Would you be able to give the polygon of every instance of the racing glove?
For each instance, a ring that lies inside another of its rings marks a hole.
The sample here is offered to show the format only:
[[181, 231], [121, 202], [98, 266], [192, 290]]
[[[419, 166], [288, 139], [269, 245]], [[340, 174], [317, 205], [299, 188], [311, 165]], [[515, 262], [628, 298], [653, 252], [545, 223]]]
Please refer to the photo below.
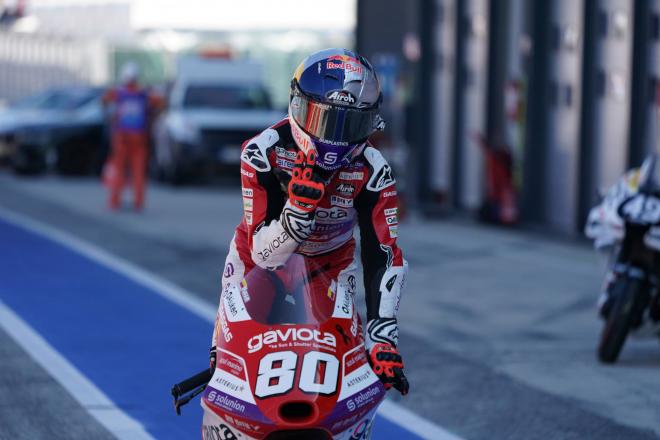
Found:
[[393, 387], [403, 395], [407, 394], [409, 390], [409, 383], [403, 371], [404, 366], [402, 357], [398, 351], [396, 345], [398, 341], [398, 327], [395, 318], [377, 318], [369, 321], [367, 327], [367, 338], [366, 342], [368, 353], [368, 359], [373, 371], [388, 390]]
[[324, 194], [325, 186], [321, 178], [313, 172], [316, 159], [316, 154], [313, 150], [306, 156], [302, 151], [298, 151], [296, 159], [293, 167], [291, 180], [288, 185], [288, 193], [289, 199], [292, 205], [304, 213], [310, 213], [315, 210], [317, 206]]

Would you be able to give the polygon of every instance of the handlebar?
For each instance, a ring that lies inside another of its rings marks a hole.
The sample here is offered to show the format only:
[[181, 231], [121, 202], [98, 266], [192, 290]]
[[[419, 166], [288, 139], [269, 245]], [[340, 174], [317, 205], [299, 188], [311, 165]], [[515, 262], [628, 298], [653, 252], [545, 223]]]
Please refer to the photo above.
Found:
[[212, 377], [212, 373], [210, 369], [206, 369], [201, 372], [173, 386], [171, 391], [173, 396], [178, 397], [186, 393], [191, 391], [200, 386], [206, 384], [210, 381]]
[[210, 369], [205, 369], [197, 374], [174, 385], [171, 390], [171, 393], [174, 398], [175, 409], [178, 415], [182, 414], [180, 408], [186, 404], [205, 389], [206, 386], [213, 376], [213, 371]]

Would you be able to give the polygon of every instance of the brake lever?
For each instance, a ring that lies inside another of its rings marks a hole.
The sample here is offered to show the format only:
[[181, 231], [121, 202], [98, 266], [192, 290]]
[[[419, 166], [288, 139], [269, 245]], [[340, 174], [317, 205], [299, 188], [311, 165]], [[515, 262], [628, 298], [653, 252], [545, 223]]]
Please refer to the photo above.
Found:
[[206, 384], [197, 388], [192, 391], [188, 395], [181, 397], [173, 388], [172, 393], [174, 400], [174, 404], [177, 415], [181, 415], [181, 407], [186, 405], [188, 403], [195, 397], [205, 390]]

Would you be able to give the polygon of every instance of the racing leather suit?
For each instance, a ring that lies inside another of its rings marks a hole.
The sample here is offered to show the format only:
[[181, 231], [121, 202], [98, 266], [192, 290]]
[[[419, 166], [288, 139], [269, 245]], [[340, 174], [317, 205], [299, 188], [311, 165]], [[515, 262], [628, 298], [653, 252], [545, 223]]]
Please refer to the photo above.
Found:
[[[315, 211], [306, 216], [296, 210], [288, 199], [287, 186], [298, 148], [292, 137], [289, 122], [287, 117], [243, 144], [241, 158], [241, 177], [244, 215], [232, 239], [223, 274], [223, 288], [241, 283], [244, 275], [256, 265], [265, 268], [274, 268], [284, 264], [290, 255], [295, 252], [319, 259], [319, 264], [327, 269], [329, 274], [355, 289], [354, 226], [359, 225], [361, 252], [367, 308], [367, 348], [378, 342], [397, 346], [398, 330], [396, 319], [401, 292], [405, 284], [407, 263], [396, 243], [398, 222], [397, 211], [397, 193], [391, 168], [377, 149], [367, 144], [356, 149], [349, 164], [337, 170], [327, 184], [324, 195]], [[216, 346], [217, 335], [214, 331], [212, 346]]]

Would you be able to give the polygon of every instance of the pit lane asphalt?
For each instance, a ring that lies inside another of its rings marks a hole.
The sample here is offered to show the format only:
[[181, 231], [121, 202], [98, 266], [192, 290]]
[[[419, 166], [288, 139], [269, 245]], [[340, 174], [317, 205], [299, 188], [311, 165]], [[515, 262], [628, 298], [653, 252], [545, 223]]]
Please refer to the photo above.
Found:
[[[617, 367], [598, 366], [593, 351], [600, 324], [594, 318], [593, 305], [601, 274], [595, 256], [587, 246], [568, 244], [538, 236], [447, 222], [423, 222], [415, 219], [401, 227], [401, 244], [412, 268], [401, 312], [402, 346], [414, 392], [400, 403], [468, 439], [658, 438], [660, 431], [660, 383], [657, 379], [660, 351], [656, 341], [629, 343]], [[128, 212], [113, 215], [105, 210], [103, 188], [91, 180], [19, 179], [0, 174], [0, 205], [72, 233], [190, 290], [210, 301], [216, 301], [220, 274], [228, 243], [240, 214], [240, 196], [237, 188], [190, 188], [186, 189], [154, 188], [149, 194], [149, 208], [142, 216]], [[5, 335], [0, 335], [0, 353], [11, 353], [0, 365], [0, 438], [102, 438], [109, 435], [73, 401], [59, 398], [64, 391], [48, 377]], [[71, 422], [79, 431], [60, 431], [51, 427]]]

